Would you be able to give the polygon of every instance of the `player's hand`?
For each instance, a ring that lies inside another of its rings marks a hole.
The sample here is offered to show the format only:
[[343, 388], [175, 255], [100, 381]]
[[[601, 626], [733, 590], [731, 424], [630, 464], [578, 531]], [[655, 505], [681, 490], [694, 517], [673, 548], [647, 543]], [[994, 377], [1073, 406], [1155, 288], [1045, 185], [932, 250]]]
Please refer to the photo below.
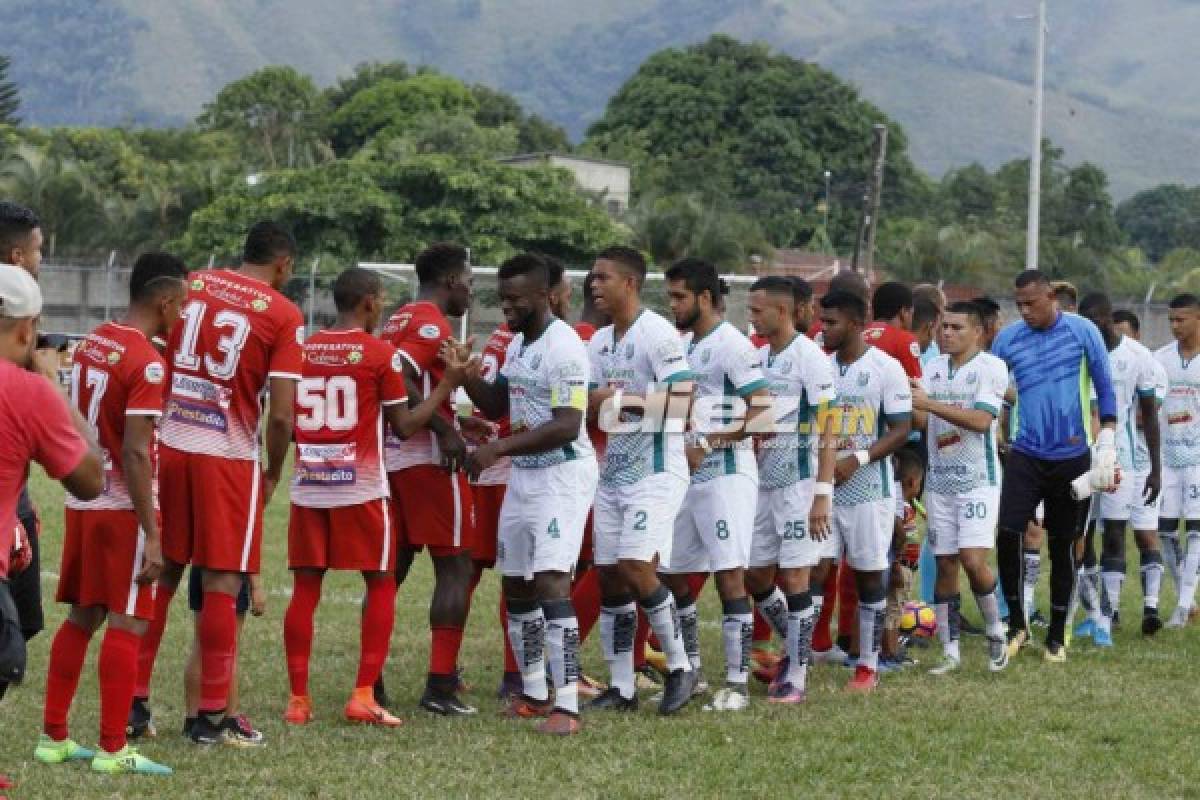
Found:
[[160, 576], [164, 565], [161, 544], [161, 537], [156, 534], [152, 536], [147, 536], [144, 543], [142, 563], [141, 567], [136, 578], [136, 582], [143, 585], [153, 584]]
[[479, 417], [471, 416], [467, 417], [459, 417], [459, 423], [463, 437], [468, 444], [476, 446], [482, 445], [495, 437], [498, 431], [498, 426], [494, 423]]
[[1161, 490], [1161, 472], [1157, 465], [1151, 471], [1146, 480], [1143, 489], [1142, 497], [1145, 505], [1153, 505], [1157, 500]]
[[819, 495], [814, 497], [809, 516], [808, 526], [811, 538], [814, 542], [822, 542], [829, 536], [831, 524], [832, 498], [828, 495]]
[[1100, 431], [1095, 444], [1091, 469], [1091, 479], [1093, 487], [1099, 491], [1112, 491], [1119, 483], [1115, 442], [1115, 433], [1112, 427], [1104, 427]]
[[27, 570], [32, 562], [33, 553], [32, 547], [23, 525], [18, 522], [15, 526], [14, 533], [14, 541], [9, 563], [9, 574], [14, 576]]
[[835, 486], [840, 486], [850, 479], [860, 466], [857, 457], [852, 453], [841, 457], [836, 462], [834, 472], [834, 482]]
[[471, 359], [475, 338], [471, 336], [464, 342], [460, 342], [452, 337], [448, 337], [439, 348], [439, 356], [448, 368], [458, 366], [465, 367]]
[[694, 474], [701, 466], [707, 455], [704, 449], [695, 445], [685, 445], [685, 453], [690, 474]]
[[912, 400], [912, 407], [916, 410], [924, 411], [928, 410], [928, 397], [919, 380], [914, 379], [910, 379], [911, 394]]
[[451, 429], [437, 436], [439, 449], [442, 455], [442, 466], [452, 473], [458, 472], [464, 465], [467, 453], [466, 444], [462, 436], [455, 430]]
[[249, 577], [250, 587], [250, 611], [253, 616], [260, 617], [264, 615], [267, 609], [267, 594], [259, 576], [254, 575]]
[[489, 442], [480, 446], [466, 456], [465, 467], [469, 477], [474, 481], [484, 471], [494, 465], [500, 459], [495, 442]]
[[44, 348], [33, 351], [29, 369], [45, 377], [56, 386], [60, 386], [58, 373], [62, 358], [57, 350], [49, 348]]

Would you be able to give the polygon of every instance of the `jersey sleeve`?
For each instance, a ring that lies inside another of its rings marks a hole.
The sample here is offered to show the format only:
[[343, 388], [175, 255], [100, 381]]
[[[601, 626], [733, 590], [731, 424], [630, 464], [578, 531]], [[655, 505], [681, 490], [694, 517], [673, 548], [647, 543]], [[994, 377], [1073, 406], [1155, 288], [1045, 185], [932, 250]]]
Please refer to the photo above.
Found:
[[819, 406], [833, 403], [836, 397], [834, 370], [832, 361], [818, 350], [814, 348], [806, 354], [804, 361], [804, 387], [811, 405]]
[[739, 346], [731, 349], [729, 356], [729, 362], [726, 366], [726, 372], [738, 395], [744, 397], [754, 392], [769, 387], [762, 370], [762, 359], [758, 352], [748, 340], [739, 340]]
[[889, 419], [901, 420], [906, 419], [912, 414], [912, 396], [907, 374], [898, 362], [893, 359], [879, 359], [884, 364], [882, 390], [882, 407], [884, 415]]
[[588, 365], [586, 351], [581, 342], [565, 342], [560, 346], [550, 348], [547, 355], [548, 360], [547, 369], [550, 391], [550, 408], [571, 408], [581, 411], [586, 411], [587, 401]]
[[655, 328], [652, 340], [648, 342], [649, 356], [655, 380], [660, 383], [669, 383], [692, 379], [693, 375], [687, 362], [682, 339], [671, 330]]
[[1099, 331], [1094, 324], [1080, 317], [1075, 319], [1076, 330], [1081, 337], [1088, 369], [1096, 392], [1100, 418], [1102, 422], [1116, 420], [1116, 402], [1107, 349]]
[[448, 331], [434, 319], [426, 318], [415, 318], [392, 340], [395, 347], [416, 371], [419, 376], [430, 370], [437, 363], [439, 348], [448, 335]]
[[1143, 361], [1140, 365], [1140, 370], [1136, 386], [1136, 391], [1139, 398], [1152, 397], [1157, 397], [1158, 379], [1156, 368], [1156, 361], [1152, 357]]
[[33, 412], [22, 423], [29, 426], [33, 445], [32, 456], [54, 480], [60, 480], [75, 470], [88, 452], [87, 443], [75, 429], [65, 400], [45, 378], [36, 375], [28, 384], [29, 394], [27, 407]]
[[304, 321], [298, 309], [289, 304], [287, 313], [278, 328], [271, 350], [268, 371], [269, 377], [301, 380], [303, 365], [302, 347], [304, 338]]
[[407, 402], [407, 387], [403, 373], [404, 360], [400, 352], [383, 342], [384, 347], [381, 351], [384, 356], [380, 371], [380, 384], [379, 391], [380, 403], [383, 407]]
[[127, 397], [125, 413], [128, 416], [150, 416], [157, 417], [162, 415], [165, 397], [166, 371], [164, 362], [155, 355], [134, 366], [126, 375], [127, 387]]
[[976, 395], [973, 406], [976, 409], [988, 411], [994, 417], [999, 417], [1007, 390], [1009, 381], [1007, 371], [1001, 362], [988, 360], [980, 373]]

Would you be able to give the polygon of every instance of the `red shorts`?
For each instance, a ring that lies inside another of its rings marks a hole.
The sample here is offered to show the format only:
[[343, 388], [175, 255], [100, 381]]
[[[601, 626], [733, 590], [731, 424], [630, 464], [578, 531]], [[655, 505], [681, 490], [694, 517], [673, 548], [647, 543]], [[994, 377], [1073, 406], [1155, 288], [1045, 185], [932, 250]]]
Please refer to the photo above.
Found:
[[472, 489], [475, 515], [475, 537], [472, 549], [472, 560], [477, 563], [494, 567], [497, 555], [498, 525], [501, 510], [507, 487], [504, 483], [496, 485], [473, 485]]
[[304, 568], [391, 572], [395, 567], [395, 552], [396, 542], [391, 505], [386, 498], [369, 502], [337, 508], [316, 508], [292, 505], [288, 533], [288, 564], [290, 569]]
[[469, 552], [475, 545], [475, 522], [472, 490], [465, 474], [461, 472], [451, 475], [439, 466], [420, 465], [389, 473], [391, 491], [401, 523], [398, 527], [398, 547], [417, 550], [427, 546], [432, 556], [446, 556]]
[[60, 574], [56, 597], [58, 601], [85, 607], [101, 606], [114, 613], [129, 615], [141, 620], [152, 620], [154, 613], [154, 586], [138, 584], [135, 579], [141, 567], [144, 537], [134, 511], [121, 510], [80, 510], [67, 508], [65, 512], [65, 529]]
[[578, 563], [592, 564], [594, 560], [593, 545], [593, 512], [590, 508], [588, 514], [585, 524]]
[[163, 549], [165, 557], [179, 564], [190, 563], [211, 570], [247, 573], [259, 572], [263, 517], [262, 472], [257, 462], [181, 452], [165, 445], [159, 445], [159, 495], [163, 525]]

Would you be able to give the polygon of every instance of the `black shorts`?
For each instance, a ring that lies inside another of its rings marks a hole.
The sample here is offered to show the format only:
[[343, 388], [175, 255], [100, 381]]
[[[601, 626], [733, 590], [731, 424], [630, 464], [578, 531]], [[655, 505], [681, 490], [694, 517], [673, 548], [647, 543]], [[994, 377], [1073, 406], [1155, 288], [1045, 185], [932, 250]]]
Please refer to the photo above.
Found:
[[1003, 477], [998, 524], [999, 530], [1024, 533], [1029, 521], [1034, 520], [1038, 503], [1044, 503], [1043, 527], [1052, 535], [1076, 537], [1080, 531], [1080, 524], [1087, 502], [1076, 501], [1070, 494], [1070, 482], [1090, 469], [1090, 454], [1086, 453], [1071, 459], [1056, 461], [1035, 458], [1014, 450], [1009, 455]]
[[20, 573], [9, 576], [9, 589], [16, 607], [22, 633], [28, 641], [45, 627], [42, 605], [40, 571], [40, 542], [38, 518], [29, 505], [20, 510], [29, 512], [19, 514], [19, 520], [30, 543], [32, 559], [28, 567]]
[[[192, 565], [189, 570], [189, 582], [188, 587], [189, 607], [192, 612], [199, 613], [203, 606], [203, 586], [202, 581], [203, 569]], [[248, 611], [250, 604], [249, 578], [244, 577], [241, 589], [238, 594], [236, 601], [236, 614], [243, 615]]]

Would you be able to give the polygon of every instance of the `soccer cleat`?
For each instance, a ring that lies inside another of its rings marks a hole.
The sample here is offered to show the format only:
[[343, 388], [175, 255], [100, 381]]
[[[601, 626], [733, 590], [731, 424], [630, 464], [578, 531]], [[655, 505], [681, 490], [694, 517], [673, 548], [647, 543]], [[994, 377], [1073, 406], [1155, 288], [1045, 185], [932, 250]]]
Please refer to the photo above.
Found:
[[943, 676], [957, 671], [961, 669], [961, 663], [960, 659], [949, 655], [943, 655], [941, 659], [937, 665], [928, 670], [929, 674], [937, 676]]
[[1048, 641], [1047, 640], [1043, 654], [1043, 661], [1051, 663], [1065, 663], [1067, 659], [1067, 650], [1065, 645], [1060, 643]]
[[190, 736], [192, 728], [196, 721], [197, 717], [185, 717], [181, 733], [185, 738]]
[[547, 718], [536, 727], [536, 732], [549, 735], [567, 736], [579, 733], [581, 728], [581, 723], [579, 717], [556, 708]]
[[381, 674], [372, 686], [374, 702], [378, 705], [386, 709], [390, 709], [393, 705], [392, 700], [387, 692], [383, 677]]
[[676, 669], [667, 675], [664, 685], [663, 696], [659, 706], [659, 715], [666, 715], [674, 714], [684, 707], [693, 697], [700, 678], [695, 670]]
[[261, 732], [255, 729], [246, 716], [241, 714], [234, 716], [226, 716], [219, 726], [224, 735], [224, 743], [231, 746], [247, 748], [260, 747], [265, 745], [265, 737]]
[[83, 747], [68, 737], [58, 742], [43, 732], [40, 737], [34, 753], [34, 758], [38, 761], [45, 764], [55, 764], [78, 760], [90, 760], [95, 756], [95, 752]]
[[306, 695], [291, 695], [283, 718], [286, 723], [293, 725], [305, 725], [313, 719], [312, 704], [311, 698]]
[[846, 692], [859, 694], [867, 694], [873, 692], [878, 684], [878, 677], [877, 672], [864, 665], [860, 665], [855, 668], [854, 677], [849, 681], [845, 687]]
[[1011, 659], [1015, 658], [1022, 648], [1026, 647], [1030, 639], [1028, 631], [1022, 627], [1014, 630], [1010, 629], [1007, 636], [1007, 641], [1006, 645], [1008, 658]]
[[1009, 658], [1008, 648], [1004, 639], [999, 637], [988, 637], [988, 654], [989, 658], [988, 667], [989, 671], [994, 672], [998, 672], [1002, 671], [1007, 667]]
[[756, 670], [763, 669], [774, 669], [782, 659], [780, 655], [774, 651], [765, 647], [753, 647], [750, 656], [752, 669]]
[[1075, 626], [1073, 633], [1074, 636], [1081, 639], [1094, 637], [1099, 628], [1093, 619], [1088, 618]]
[[187, 735], [190, 741], [195, 745], [208, 746], [223, 742], [226, 737], [225, 732], [221, 724], [213, 723], [207, 714], [200, 714], [194, 721]]
[[511, 697], [518, 696], [523, 692], [523, 684], [521, 676], [519, 672], [505, 672], [497, 690], [497, 699], [503, 702], [507, 702]]
[[1170, 628], [1182, 628], [1187, 625], [1189, 614], [1189, 610], [1183, 607], [1176, 607], [1171, 616], [1167, 622], [1165, 627]]
[[148, 698], [134, 698], [127, 720], [126, 733], [128, 739], [137, 739], [145, 737], [152, 738], [156, 736], [156, 731], [151, 710], [148, 704]]
[[589, 700], [598, 697], [608, 686], [586, 675], [581, 675], [578, 682], [578, 693], [579, 697]]
[[391, 714], [381, 706], [374, 702], [373, 694], [361, 695], [357, 689], [344, 707], [344, 716], [347, 721], [390, 728], [396, 728], [403, 725], [403, 720]]
[[1158, 614], [1156, 609], [1145, 609], [1142, 622], [1141, 630], [1143, 635], [1148, 636], [1153, 636], [1164, 626]]
[[730, 684], [717, 691], [710, 702], [702, 708], [706, 711], [738, 711], [745, 710], [749, 705], [746, 685], [734, 685]]
[[805, 703], [807, 698], [805, 689], [795, 687], [792, 683], [786, 681], [773, 685], [768, 691], [768, 703], [775, 704], [793, 705]]
[[638, 710], [638, 699], [635, 693], [633, 697], [625, 698], [617, 687], [609, 687], [587, 705], [590, 710], [606, 710], [634, 712]]
[[427, 686], [419, 702], [420, 708], [431, 713], [447, 717], [453, 717], [473, 715], [477, 713], [476, 709], [464, 703], [452, 692], [440, 691]]
[[843, 664], [849, 657], [847, 653], [838, 645], [834, 644], [827, 650], [819, 651], [815, 649], [812, 653], [812, 663], [816, 664], [829, 663], [839, 665]]
[[654, 648], [647, 642], [644, 646], [643, 656], [646, 663], [663, 675], [668, 673], [666, 654]]
[[169, 767], [158, 763], [140, 754], [135, 747], [127, 745], [116, 753], [107, 753], [101, 748], [92, 759], [91, 766], [92, 771], [108, 774], [139, 774], [167, 776], [173, 774], [173, 770]]
[[1042, 627], [1044, 628], [1049, 626], [1049, 622], [1046, 618], [1040, 611], [1035, 609], [1028, 617], [1028, 625], [1035, 627]]
[[506, 707], [500, 713], [510, 719], [528, 719], [548, 717], [554, 709], [553, 701], [548, 698], [544, 700], [537, 700], [523, 695], [519, 695], [510, 699]]
[[662, 675], [647, 663], [643, 665], [635, 670], [635, 689], [639, 691], [647, 691], [659, 688], [662, 684]]
[[1109, 648], [1113, 647], [1113, 640], [1110, 632], [1102, 628], [1098, 627], [1094, 630], [1093, 638], [1093, 642], [1095, 646], [1103, 648]]

